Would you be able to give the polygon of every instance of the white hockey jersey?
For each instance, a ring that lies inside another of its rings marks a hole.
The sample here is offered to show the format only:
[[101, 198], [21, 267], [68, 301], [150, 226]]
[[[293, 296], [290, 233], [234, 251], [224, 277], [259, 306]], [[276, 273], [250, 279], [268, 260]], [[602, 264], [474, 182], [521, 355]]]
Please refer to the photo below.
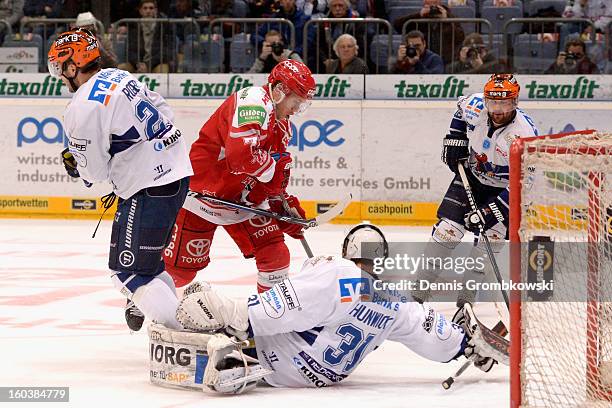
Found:
[[517, 109], [515, 118], [508, 124], [502, 127], [495, 129], [490, 126], [488, 115], [484, 102], [484, 97], [482, 93], [478, 93], [459, 98], [458, 107], [451, 122], [450, 131], [467, 134], [470, 150], [469, 166], [472, 173], [482, 184], [494, 187], [503, 188], [507, 187], [509, 174], [509, 153], [510, 147], [515, 138], [522, 137], [537, 136], [538, 132], [531, 118], [521, 109]]
[[118, 69], [103, 69], [92, 77], [76, 91], [64, 114], [64, 129], [69, 142], [69, 149], [77, 161], [79, 173], [83, 179], [92, 183], [106, 181], [112, 182], [114, 193], [125, 200], [143, 188], [168, 184], [193, 174], [184, 139], [179, 129], [173, 123], [174, 116], [172, 110], [160, 95], [150, 90], [129, 73]]
[[425, 358], [441, 362], [449, 361], [458, 355], [465, 336], [463, 330], [427, 306], [415, 302], [403, 303], [391, 300], [393, 294], [373, 290], [373, 279], [362, 277], [362, 271], [350, 261], [329, 257], [316, 257], [306, 261], [301, 271], [296, 275], [277, 284], [269, 291], [249, 297], [249, 319], [259, 361], [265, 367], [275, 371], [264, 379], [272, 386], [299, 387], [325, 387], [340, 382], [350, 374], [366, 356], [386, 340], [398, 341]]

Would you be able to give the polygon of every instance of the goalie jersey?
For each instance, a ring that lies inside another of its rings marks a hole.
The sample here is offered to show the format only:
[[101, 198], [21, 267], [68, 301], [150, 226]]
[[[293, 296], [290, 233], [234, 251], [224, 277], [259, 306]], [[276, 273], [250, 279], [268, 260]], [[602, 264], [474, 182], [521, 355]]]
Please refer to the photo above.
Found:
[[160, 95], [150, 90], [129, 73], [118, 69], [102, 69], [76, 90], [64, 114], [64, 127], [70, 150], [77, 162], [80, 175], [85, 180], [92, 183], [106, 181], [112, 182], [114, 193], [125, 200], [146, 187], [165, 185], [193, 174], [183, 135], [173, 122], [174, 116], [172, 110]]
[[435, 361], [446, 362], [456, 357], [461, 350], [465, 336], [463, 330], [429, 307], [415, 302], [405, 303], [393, 301], [390, 293], [374, 290], [373, 279], [362, 276], [362, 271], [353, 263], [347, 260], [330, 257], [318, 257], [307, 260], [298, 274], [277, 284], [271, 289], [261, 294], [252, 296], [248, 299], [250, 328], [255, 339], [258, 358], [263, 367], [275, 371], [264, 378], [270, 385], [290, 387], [324, 387], [341, 381], [351, 374], [365, 357], [387, 340], [400, 342], [421, 356]]

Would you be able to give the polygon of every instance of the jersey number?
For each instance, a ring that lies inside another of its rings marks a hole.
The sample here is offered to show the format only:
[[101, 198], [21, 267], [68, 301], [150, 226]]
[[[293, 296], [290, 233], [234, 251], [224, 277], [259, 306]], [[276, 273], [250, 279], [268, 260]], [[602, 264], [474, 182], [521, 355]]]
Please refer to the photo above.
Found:
[[165, 133], [166, 129], [166, 125], [163, 121], [156, 107], [146, 100], [140, 100], [135, 108], [136, 115], [140, 122], [145, 122], [145, 133], [148, 140], [157, 138]]
[[353, 353], [342, 370], [345, 372], [352, 370], [359, 362], [366, 347], [375, 338], [374, 334], [368, 334], [364, 341], [364, 334], [362, 330], [352, 324], [348, 323], [340, 326], [335, 333], [343, 338], [337, 348], [328, 346], [323, 353], [323, 359], [327, 364], [334, 365], [339, 365], [352, 351]]

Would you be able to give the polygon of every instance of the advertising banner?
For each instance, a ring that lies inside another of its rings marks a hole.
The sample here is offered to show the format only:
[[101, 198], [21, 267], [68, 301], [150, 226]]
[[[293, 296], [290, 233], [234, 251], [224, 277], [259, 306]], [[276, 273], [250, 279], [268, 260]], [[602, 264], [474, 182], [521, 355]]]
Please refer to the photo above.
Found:
[[[490, 75], [367, 75], [365, 85], [365, 91], [366, 99], [399, 100], [455, 100], [460, 96], [481, 92]], [[612, 76], [608, 75], [516, 75], [517, 79], [521, 87], [520, 97], [521, 101], [612, 101]]]
[[[168, 94], [171, 98], [189, 98], [224, 99], [240, 89], [251, 86], [261, 86], [267, 83], [268, 74], [172, 74]], [[315, 99], [363, 99], [364, 93], [364, 75], [327, 75], [314, 75], [316, 83]]]
[[[345, 219], [367, 219], [394, 223], [433, 222], [435, 213], [453, 175], [440, 160], [442, 140], [447, 131], [455, 106], [454, 101], [321, 101], [315, 100], [305, 115], [294, 118], [289, 150], [292, 154], [294, 165], [288, 191], [304, 202], [310, 216], [325, 210], [328, 205], [351, 191], [355, 201], [345, 212]], [[97, 198], [111, 191], [110, 185], [102, 183], [87, 189], [79, 179], [71, 179], [65, 172], [59, 154], [65, 146], [61, 118], [68, 99], [0, 99], [0, 108], [3, 113], [3, 125], [0, 129], [0, 148], [4, 154], [0, 165], [0, 213], [59, 213], [69, 215], [99, 212]], [[612, 131], [608, 118], [612, 102], [581, 103], [577, 102], [528, 102], [520, 102], [520, 107], [529, 114], [542, 134], [566, 132], [587, 128]], [[222, 100], [218, 99], [182, 99], [168, 99], [175, 113], [175, 121], [190, 145], [197, 137], [200, 129]], [[158, 77], [148, 77], [155, 86], [163, 87], [164, 83]]]

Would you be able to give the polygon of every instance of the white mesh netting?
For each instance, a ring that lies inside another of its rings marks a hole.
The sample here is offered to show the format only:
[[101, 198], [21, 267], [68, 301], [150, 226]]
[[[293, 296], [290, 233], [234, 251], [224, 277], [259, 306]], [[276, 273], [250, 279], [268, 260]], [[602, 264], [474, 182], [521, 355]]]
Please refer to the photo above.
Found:
[[[612, 134], [594, 133], [587, 135], [573, 135], [557, 139], [544, 138], [525, 143], [522, 157], [521, 220], [519, 234], [522, 243], [528, 242], [538, 235], [550, 238], [554, 243], [552, 262], [554, 281], [554, 293], [547, 301], [533, 301], [524, 293], [522, 297], [521, 334], [522, 338], [521, 371], [522, 406], [539, 407], [612, 407], [612, 170]], [[521, 279], [526, 279], [528, 260], [527, 244], [522, 244]]]

